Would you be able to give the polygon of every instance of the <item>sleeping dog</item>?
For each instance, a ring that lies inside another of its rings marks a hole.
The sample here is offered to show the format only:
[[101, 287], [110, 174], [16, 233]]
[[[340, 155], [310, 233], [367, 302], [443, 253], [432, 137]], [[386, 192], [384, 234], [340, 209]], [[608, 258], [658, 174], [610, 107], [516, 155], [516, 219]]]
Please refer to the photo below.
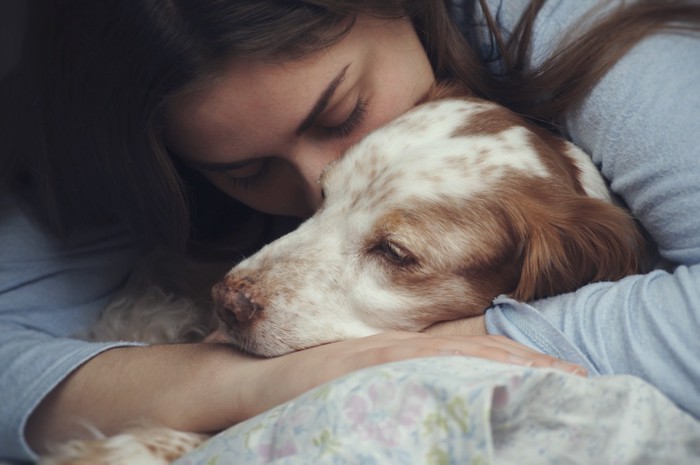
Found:
[[246, 352], [268, 357], [335, 341], [366, 336], [388, 330], [420, 331], [437, 322], [481, 314], [501, 293], [525, 301], [572, 291], [592, 281], [617, 280], [642, 269], [645, 245], [631, 216], [613, 203], [606, 184], [588, 156], [571, 143], [531, 124], [499, 105], [475, 98], [458, 96], [449, 86], [436, 89], [428, 101], [363, 139], [336, 162], [327, 167], [320, 180], [325, 199], [319, 211], [296, 230], [269, 245], [236, 266], [212, 289], [215, 307], [227, 339]]

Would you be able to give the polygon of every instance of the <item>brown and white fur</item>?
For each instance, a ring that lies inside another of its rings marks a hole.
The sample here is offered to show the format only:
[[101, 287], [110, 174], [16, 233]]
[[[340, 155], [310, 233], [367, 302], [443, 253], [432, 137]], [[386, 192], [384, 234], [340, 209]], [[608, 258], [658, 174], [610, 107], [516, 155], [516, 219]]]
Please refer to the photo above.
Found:
[[[216, 312], [229, 341], [246, 352], [269, 357], [343, 339], [361, 337], [388, 330], [420, 331], [437, 322], [483, 313], [497, 295], [505, 294], [524, 301], [568, 292], [593, 281], [616, 280], [641, 270], [645, 244], [629, 214], [614, 204], [605, 183], [588, 156], [572, 144], [530, 124], [502, 107], [476, 98], [454, 96], [451, 89], [438, 89], [430, 100], [367, 136], [326, 169], [320, 181], [325, 199], [319, 211], [296, 230], [275, 241], [233, 268], [212, 290]], [[132, 436], [91, 441], [77, 441], [57, 452], [45, 464], [112, 463], [167, 463], [165, 450], [150, 446], [152, 459], [121, 459], [109, 447], [143, 449], [149, 435], [156, 434], [161, 445], [171, 440], [177, 455], [201, 443], [203, 436], [145, 427], [128, 433]], [[149, 312], [149, 321], [161, 336], [138, 335], [152, 342], [180, 342], [184, 334], [202, 334], [212, 329], [210, 313], [191, 318], [197, 307], [175, 300]], [[141, 312], [127, 301], [117, 303], [91, 333], [99, 338], [134, 339], [130, 327], [144, 328]], [[177, 306], [177, 317], [168, 312]]]

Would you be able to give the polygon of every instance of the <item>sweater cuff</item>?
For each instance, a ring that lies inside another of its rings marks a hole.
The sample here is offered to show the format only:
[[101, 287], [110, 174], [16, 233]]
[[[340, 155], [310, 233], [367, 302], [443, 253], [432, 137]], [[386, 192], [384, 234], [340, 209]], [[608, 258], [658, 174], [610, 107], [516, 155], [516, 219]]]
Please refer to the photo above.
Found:
[[500, 295], [494, 299], [493, 306], [486, 311], [485, 322], [488, 334], [495, 335], [501, 335], [540, 352], [580, 365], [588, 370], [589, 375], [599, 375], [598, 370], [569, 340], [565, 335], [555, 327], [533, 306], [513, 299], [504, 295]]

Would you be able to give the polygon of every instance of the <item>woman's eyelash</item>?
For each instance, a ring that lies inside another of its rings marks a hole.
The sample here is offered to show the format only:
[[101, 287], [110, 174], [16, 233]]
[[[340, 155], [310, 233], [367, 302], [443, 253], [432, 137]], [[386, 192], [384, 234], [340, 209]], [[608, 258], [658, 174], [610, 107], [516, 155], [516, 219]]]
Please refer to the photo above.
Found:
[[338, 126], [326, 128], [329, 133], [334, 137], [341, 138], [345, 137], [352, 133], [354, 129], [362, 123], [367, 112], [367, 100], [359, 100], [357, 104], [351, 113], [345, 121]]
[[233, 176], [229, 177], [229, 181], [235, 186], [244, 189], [250, 189], [256, 187], [267, 175], [269, 171], [269, 160], [262, 160], [261, 164], [258, 170], [254, 173], [250, 175], [243, 177], [237, 177]]

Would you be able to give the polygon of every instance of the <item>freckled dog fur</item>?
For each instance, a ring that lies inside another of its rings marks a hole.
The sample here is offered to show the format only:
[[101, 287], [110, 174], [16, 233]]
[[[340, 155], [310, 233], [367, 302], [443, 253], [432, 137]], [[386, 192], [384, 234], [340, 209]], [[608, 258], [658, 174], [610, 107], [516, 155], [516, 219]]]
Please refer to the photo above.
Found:
[[231, 342], [248, 352], [270, 357], [341, 339], [361, 337], [388, 330], [420, 331], [436, 322], [481, 314], [501, 293], [525, 301], [567, 292], [593, 281], [616, 280], [642, 269], [644, 242], [627, 212], [613, 204], [606, 184], [588, 156], [571, 143], [529, 123], [499, 105], [474, 98], [437, 94], [432, 99], [364, 138], [324, 172], [320, 180], [326, 198], [320, 210], [295, 231], [270, 244], [231, 270], [212, 290], [218, 315]]

